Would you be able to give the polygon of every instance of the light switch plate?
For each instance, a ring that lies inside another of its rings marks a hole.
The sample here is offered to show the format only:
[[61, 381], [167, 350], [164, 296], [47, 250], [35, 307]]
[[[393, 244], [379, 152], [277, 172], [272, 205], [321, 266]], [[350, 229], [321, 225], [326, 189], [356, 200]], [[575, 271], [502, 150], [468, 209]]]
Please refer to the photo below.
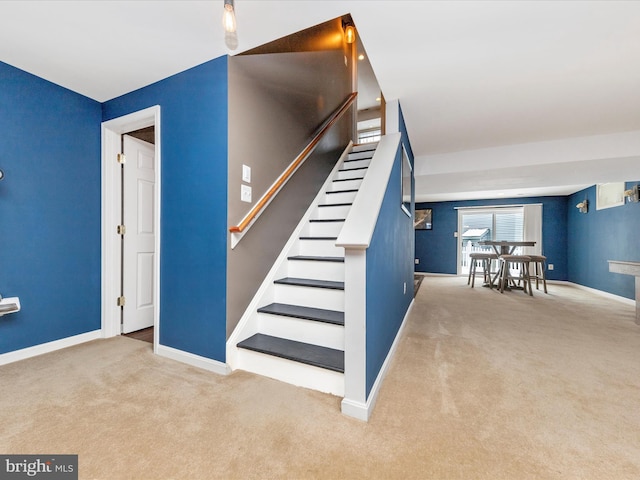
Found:
[[251, 203], [252, 199], [252, 188], [249, 186], [245, 185], [241, 185], [241, 201], [249, 203]]
[[247, 183], [251, 183], [251, 167], [250, 167], [246, 165], [242, 165], [242, 181], [243, 181]]

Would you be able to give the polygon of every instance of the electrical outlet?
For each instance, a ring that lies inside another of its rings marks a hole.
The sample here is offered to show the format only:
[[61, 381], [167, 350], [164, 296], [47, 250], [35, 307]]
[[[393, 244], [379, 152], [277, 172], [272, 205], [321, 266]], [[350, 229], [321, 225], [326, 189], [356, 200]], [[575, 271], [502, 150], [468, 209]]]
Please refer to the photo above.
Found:
[[252, 199], [252, 188], [249, 186], [245, 185], [241, 185], [241, 201], [249, 203], [251, 203]]
[[548, 264], [548, 270], [552, 271], [553, 269], [554, 271], [554, 264]]
[[242, 165], [242, 181], [243, 181], [247, 183], [251, 183], [251, 167], [250, 167], [246, 165]]
[[419, 258], [415, 258], [414, 262], [417, 266], [420, 262], [420, 259]]
[[458, 237], [458, 232], [456, 232], [458, 231], [454, 232], [453, 236], [456, 238]]
[[404, 287], [403, 294], [406, 294], [406, 287], [407, 285], [405, 281], [404, 283]]

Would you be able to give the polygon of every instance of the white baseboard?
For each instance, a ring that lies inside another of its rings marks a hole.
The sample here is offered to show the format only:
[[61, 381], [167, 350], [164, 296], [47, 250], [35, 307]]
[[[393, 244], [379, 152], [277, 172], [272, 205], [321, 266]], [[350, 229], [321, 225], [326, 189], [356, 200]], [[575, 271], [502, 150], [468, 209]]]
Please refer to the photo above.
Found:
[[341, 410], [343, 414], [366, 422], [373, 411], [383, 381], [387, 373], [391, 361], [396, 351], [402, 334], [411, 311], [414, 305], [415, 300], [412, 300], [408, 308], [392, 345], [385, 359], [367, 399], [366, 403], [362, 403], [347, 399], [343, 399], [341, 403]]
[[469, 275], [467, 274], [463, 274], [457, 275], [459, 274], [438, 273], [424, 272], [414, 271], [414, 275], [425, 277], [458, 277], [458, 276], [462, 277], [466, 277]]
[[341, 402], [341, 410], [342, 414], [353, 418], [367, 422], [369, 418], [370, 414], [369, 402], [365, 403], [358, 402], [344, 398]]
[[155, 352], [157, 355], [183, 363], [219, 374], [224, 375], [228, 375], [231, 371], [228, 365], [224, 363], [204, 357], [162, 345], [158, 345]]
[[102, 329], [93, 331], [73, 336], [53, 341], [2, 354], [0, 354], [0, 366], [29, 358], [37, 356], [97, 339], [103, 338]]
[[[636, 302], [635, 300], [624, 297], [600, 290], [589, 287], [579, 284], [571, 282], [562, 282], [580, 289], [585, 290], [603, 297], [623, 303], [632, 306], [636, 307]], [[548, 279], [546, 283], [551, 283]], [[556, 283], [561, 283], [560, 281]]]

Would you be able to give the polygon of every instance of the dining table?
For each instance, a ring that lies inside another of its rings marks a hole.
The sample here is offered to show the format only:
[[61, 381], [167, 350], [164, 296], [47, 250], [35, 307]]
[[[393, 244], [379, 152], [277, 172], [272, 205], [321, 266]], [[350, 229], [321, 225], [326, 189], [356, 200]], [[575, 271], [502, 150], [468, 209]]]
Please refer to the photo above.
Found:
[[[506, 241], [502, 240], [498, 241], [488, 240], [478, 241], [478, 245], [491, 246], [499, 257], [506, 255], [512, 255], [518, 247], [533, 247], [537, 243], [534, 241]], [[507, 281], [505, 287], [506, 291], [514, 288], [521, 289], [524, 287], [517, 286], [509, 271], [507, 274]], [[493, 276], [489, 275], [490, 281], [490, 285], [486, 285], [493, 287], [497, 279], [502, 278], [502, 269], [505, 263], [501, 263], [500, 269]]]
[[485, 240], [477, 242], [479, 245], [488, 246], [492, 246], [495, 252], [498, 256], [507, 255], [512, 255], [516, 248], [521, 247], [530, 247], [535, 246], [536, 241], [497, 241]]

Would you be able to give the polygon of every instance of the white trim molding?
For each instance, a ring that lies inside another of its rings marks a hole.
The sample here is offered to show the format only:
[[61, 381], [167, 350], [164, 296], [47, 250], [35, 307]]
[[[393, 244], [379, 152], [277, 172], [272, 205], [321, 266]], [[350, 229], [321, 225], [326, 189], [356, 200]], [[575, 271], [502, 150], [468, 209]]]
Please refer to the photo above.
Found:
[[154, 351], [158, 349], [160, 328], [160, 287], [161, 267], [160, 263], [161, 227], [161, 164], [161, 129], [160, 106], [156, 105], [130, 114], [107, 121], [102, 123], [102, 156], [101, 160], [102, 184], [102, 223], [101, 255], [102, 263], [101, 294], [101, 311], [102, 333], [104, 338], [121, 335], [120, 308], [116, 304], [116, 299], [119, 295], [118, 280], [120, 273], [120, 237], [114, 227], [120, 223], [120, 211], [115, 200], [121, 193], [119, 166], [116, 161], [116, 154], [121, 152], [121, 135], [125, 133], [154, 125], [155, 136], [155, 155], [156, 161], [155, 176], [155, 204], [154, 221], [157, 226], [155, 242], [154, 275], [153, 295], [157, 302], [154, 314]]
[[3, 365], [26, 359], [84, 343], [102, 338], [102, 330], [95, 330], [93, 331], [53, 341], [14, 351], [2, 354], [0, 354], [0, 365]]
[[636, 307], [636, 301], [633, 299], [631, 299], [593, 288], [576, 283], [570, 282], [557, 281], [553, 281], [547, 280], [548, 283], [565, 283], [586, 291], [596, 294], [603, 297], [623, 303], [632, 306]]
[[193, 366], [202, 369], [223, 375], [228, 375], [231, 371], [230, 367], [225, 363], [214, 360], [194, 354], [163, 345], [158, 345], [155, 350], [155, 353], [160, 356]]
[[368, 421], [374, 408], [384, 379], [388, 371], [392, 359], [397, 349], [406, 324], [414, 305], [415, 300], [412, 300], [392, 345], [378, 374], [367, 399], [366, 402], [355, 401], [347, 398], [343, 399], [342, 404], [342, 413], [348, 416], [364, 421]]

